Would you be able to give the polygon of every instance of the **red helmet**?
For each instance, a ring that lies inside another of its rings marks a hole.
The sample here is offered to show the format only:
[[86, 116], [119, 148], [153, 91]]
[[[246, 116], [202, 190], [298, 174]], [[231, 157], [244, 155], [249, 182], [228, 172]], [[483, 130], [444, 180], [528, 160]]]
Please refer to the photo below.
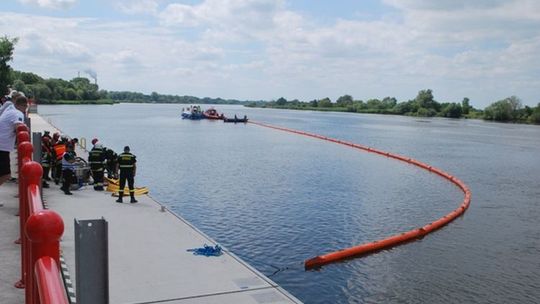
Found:
[[95, 137], [94, 140], [93, 138], [91, 142], [93, 146], [94, 145], [98, 142], [98, 141], [97, 137], [96, 139]]

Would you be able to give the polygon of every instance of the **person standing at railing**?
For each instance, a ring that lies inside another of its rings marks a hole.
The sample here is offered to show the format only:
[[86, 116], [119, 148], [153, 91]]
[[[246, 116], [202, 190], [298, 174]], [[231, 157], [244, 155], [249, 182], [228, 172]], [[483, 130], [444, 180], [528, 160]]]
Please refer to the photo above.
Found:
[[24, 124], [24, 117], [28, 104], [26, 97], [22, 96], [18, 96], [15, 101], [14, 105], [6, 108], [4, 112], [0, 116], [0, 185], [11, 178], [10, 159], [10, 152], [15, 148], [16, 133], [16, 129], [19, 124]]
[[0, 107], [0, 115], [1, 115], [9, 108], [13, 108], [14, 106], [13, 100], [14, 102], [18, 97], [23, 96], [23, 97], [25, 96], [16, 91], [12, 91], [11, 90], [10, 95], [6, 96], [6, 99], [3, 101], [1, 106]]
[[127, 180], [131, 199], [130, 203], [135, 203], [139, 202], [135, 199], [134, 178], [136, 174], [136, 156], [130, 153], [130, 149], [129, 145], [124, 147], [124, 152], [119, 155], [117, 163], [117, 169], [120, 169], [119, 194], [119, 198], [115, 201], [122, 204], [123, 200], [123, 197], [125, 185]]

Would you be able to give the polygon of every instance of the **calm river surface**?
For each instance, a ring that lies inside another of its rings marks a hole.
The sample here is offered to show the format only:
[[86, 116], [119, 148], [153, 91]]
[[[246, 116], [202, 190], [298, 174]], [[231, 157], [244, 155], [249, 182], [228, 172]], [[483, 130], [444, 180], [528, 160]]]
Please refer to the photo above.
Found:
[[456, 208], [464, 198], [462, 192], [446, 180], [408, 164], [335, 144], [247, 124], [226, 124], [214, 121], [192, 121], [179, 119], [182, 105], [121, 104], [110, 106], [40, 106], [39, 113], [72, 137], [99, 138], [104, 145], [118, 151], [128, 144], [138, 159], [137, 185], [149, 186], [152, 195], [306, 303], [540, 303], [540, 126], [489, 123], [473, 120], [457, 120], [244, 108], [240, 106], [216, 106], [227, 115], [246, 115], [253, 120], [337, 138], [412, 157], [456, 175], [472, 189], [471, 208], [453, 223], [421, 240], [365, 257], [326, 266], [317, 271], [303, 271], [303, 260], [320, 254], [384, 237], [424, 225]]

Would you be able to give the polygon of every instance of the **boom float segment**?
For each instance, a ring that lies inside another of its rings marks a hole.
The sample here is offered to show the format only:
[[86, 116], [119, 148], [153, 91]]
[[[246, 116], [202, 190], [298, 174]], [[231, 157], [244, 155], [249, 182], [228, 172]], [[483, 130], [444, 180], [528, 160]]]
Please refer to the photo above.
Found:
[[388, 157], [411, 164], [438, 175], [446, 179], [451, 182], [463, 191], [464, 195], [464, 199], [459, 207], [441, 218], [424, 226], [405, 232], [393, 235], [389, 237], [379, 240], [362, 244], [322, 255], [311, 258], [305, 261], [304, 264], [306, 270], [316, 268], [331, 263], [357, 256], [369, 254], [420, 238], [444, 226], [463, 214], [470, 204], [471, 194], [470, 190], [467, 185], [457, 178], [442, 170], [431, 166], [427, 164], [411, 158], [365, 146], [323, 136], [306, 132], [294, 130], [253, 121], [248, 122], [263, 127], [306, 136], [328, 141]]

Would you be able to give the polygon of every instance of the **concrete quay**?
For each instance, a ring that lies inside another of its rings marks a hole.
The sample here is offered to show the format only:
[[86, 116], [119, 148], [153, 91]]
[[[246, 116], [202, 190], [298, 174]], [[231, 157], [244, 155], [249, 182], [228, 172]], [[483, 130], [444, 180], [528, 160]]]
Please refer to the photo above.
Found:
[[[64, 221], [65, 229], [61, 244], [62, 254], [74, 287], [77, 276], [75, 272], [75, 247], [74, 220], [104, 219], [108, 222], [109, 252], [109, 293], [110, 303], [295, 303], [302, 303], [278, 285], [225, 248], [224, 254], [218, 257], [197, 256], [186, 250], [201, 247], [205, 244], [213, 246], [217, 243], [181, 217], [171, 212], [148, 195], [138, 196], [138, 204], [129, 204], [129, 196], [122, 204], [116, 203], [110, 192], [102, 192], [94, 191], [92, 185], [76, 191], [70, 196], [65, 195], [53, 182], [51, 187], [43, 191], [44, 198], [50, 209], [59, 213]], [[19, 248], [12, 241], [18, 237], [18, 217], [14, 216], [18, 206], [17, 199], [13, 197], [17, 190], [16, 183], [8, 183], [0, 186], [0, 200], [5, 203], [0, 209], [0, 266], [10, 271], [0, 273], [0, 303], [23, 303], [23, 291], [14, 288], [12, 284], [20, 278], [20, 265]], [[30, 114], [32, 132], [57, 131], [54, 127], [38, 115]], [[85, 159], [88, 153], [80, 148], [76, 153]]]

